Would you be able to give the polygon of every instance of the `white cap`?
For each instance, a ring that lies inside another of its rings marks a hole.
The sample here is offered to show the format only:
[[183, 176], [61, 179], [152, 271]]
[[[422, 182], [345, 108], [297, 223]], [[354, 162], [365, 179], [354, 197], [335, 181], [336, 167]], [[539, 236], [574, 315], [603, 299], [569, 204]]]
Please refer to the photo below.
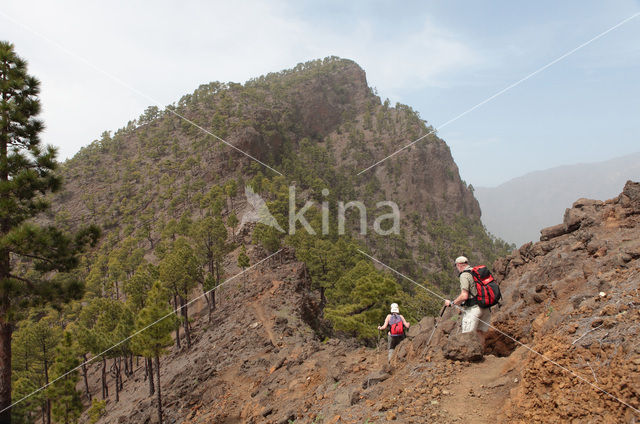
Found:
[[463, 256], [460, 256], [456, 258], [455, 261], [456, 264], [461, 264], [468, 263], [468, 259], [467, 258]]
[[390, 312], [393, 313], [399, 313], [399, 308], [397, 303], [392, 303], [390, 308]]

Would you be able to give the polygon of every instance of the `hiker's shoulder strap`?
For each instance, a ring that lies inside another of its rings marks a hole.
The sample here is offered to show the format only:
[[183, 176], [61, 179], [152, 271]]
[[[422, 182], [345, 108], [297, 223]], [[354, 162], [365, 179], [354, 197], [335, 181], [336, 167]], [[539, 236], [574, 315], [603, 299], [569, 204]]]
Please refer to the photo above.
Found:
[[476, 277], [477, 274], [475, 273], [473, 269], [469, 268], [462, 271], [461, 271], [459, 276], [462, 277], [463, 275], [463, 274], [467, 273], [471, 276], [471, 280], [475, 281]]
[[459, 274], [461, 275], [464, 273], [469, 273], [474, 279], [475, 280], [478, 276], [479, 275], [476, 269], [477, 268], [469, 268], [464, 270]]

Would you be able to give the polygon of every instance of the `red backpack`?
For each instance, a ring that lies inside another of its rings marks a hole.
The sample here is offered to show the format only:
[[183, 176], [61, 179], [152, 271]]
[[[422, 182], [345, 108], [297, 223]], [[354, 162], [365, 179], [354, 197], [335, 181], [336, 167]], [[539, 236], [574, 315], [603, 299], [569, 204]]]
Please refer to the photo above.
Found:
[[404, 331], [402, 319], [398, 314], [392, 314], [389, 321], [390, 327], [390, 334], [393, 336], [400, 336], [404, 335]]
[[470, 298], [465, 301], [465, 306], [474, 306], [476, 304], [482, 308], [488, 308], [497, 304], [501, 298], [500, 288], [487, 267], [483, 265], [479, 265], [469, 270], [461, 271], [471, 273], [476, 286], [477, 296]]

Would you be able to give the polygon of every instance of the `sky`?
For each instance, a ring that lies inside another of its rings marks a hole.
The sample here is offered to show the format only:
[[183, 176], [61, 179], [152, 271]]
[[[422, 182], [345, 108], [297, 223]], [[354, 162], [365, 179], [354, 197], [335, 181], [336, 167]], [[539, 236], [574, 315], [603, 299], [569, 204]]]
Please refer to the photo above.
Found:
[[[334, 55], [354, 60], [366, 71], [368, 83], [384, 98], [412, 106], [450, 146], [462, 178], [475, 186], [495, 186], [526, 173], [566, 164], [596, 162], [640, 151], [640, 15], [452, 122], [447, 122], [640, 11], [637, 1], [493, 2], [433, 1], [429, 2], [335, 1], [209, 2], [182, 1], [112, 2], [4, 0], [0, 6], [0, 39], [12, 42], [18, 54], [29, 62], [29, 72], [41, 80], [42, 117], [47, 128], [42, 137], [44, 142], [58, 147], [61, 161], [71, 157], [107, 130], [114, 131], [140, 115], [148, 105], [166, 106], [210, 80], [241, 82], [266, 73], [294, 67], [297, 63]], [[413, 140], [398, 140], [399, 148]]]

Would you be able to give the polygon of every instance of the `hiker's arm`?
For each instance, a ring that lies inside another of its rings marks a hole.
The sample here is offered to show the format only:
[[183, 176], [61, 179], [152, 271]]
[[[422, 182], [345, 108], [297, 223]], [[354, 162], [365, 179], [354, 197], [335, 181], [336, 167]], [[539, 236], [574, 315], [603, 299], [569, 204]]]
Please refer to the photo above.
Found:
[[445, 300], [445, 305], [450, 307], [451, 303], [459, 305], [461, 304], [469, 298], [469, 293], [466, 289], [462, 289], [460, 295], [455, 299], [451, 302], [449, 300]]
[[402, 322], [403, 320], [403, 325], [407, 328], [411, 327], [410, 326], [410, 324], [401, 314]]
[[383, 325], [378, 327], [379, 330], [385, 330], [387, 327], [390, 317], [388, 314]]

